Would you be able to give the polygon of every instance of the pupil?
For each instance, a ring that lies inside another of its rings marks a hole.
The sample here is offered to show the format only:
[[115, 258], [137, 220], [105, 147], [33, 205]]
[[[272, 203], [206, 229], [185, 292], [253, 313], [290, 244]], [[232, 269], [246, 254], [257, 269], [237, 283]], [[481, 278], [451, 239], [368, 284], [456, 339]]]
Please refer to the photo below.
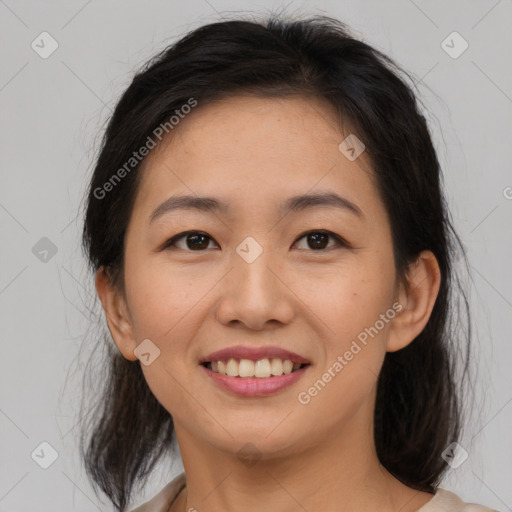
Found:
[[[190, 249], [205, 248], [208, 246], [207, 236], [200, 234], [196, 234], [194, 235], [189, 235], [187, 238], [187, 244]], [[200, 238], [204, 239], [203, 240], [203, 243], [199, 245], [194, 245], [194, 242], [192, 242], [192, 246], [188, 243], [192, 240], [196, 240]]]
[[[322, 233], [318, 233], [316, 234], [312, 234], [308, 235], [308, 241], [313, 241], [313, 248], [320, 249], [321, 249], [325, 248], [326, 244], [322, 244], [321, 236], [323, 239], [324, 243], [328, 238], [326, 234]], [[319, 241], [320, 243], [320, 248], [318, 245]]]

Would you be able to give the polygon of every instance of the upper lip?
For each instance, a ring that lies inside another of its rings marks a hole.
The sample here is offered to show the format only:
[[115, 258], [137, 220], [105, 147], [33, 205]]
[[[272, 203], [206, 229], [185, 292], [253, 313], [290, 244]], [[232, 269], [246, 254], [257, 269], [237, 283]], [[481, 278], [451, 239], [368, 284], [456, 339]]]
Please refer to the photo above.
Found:
[[246, 359], [256, 361], [266, 358], [276, 358], [284, 360], [288, 359], [294, 363], [309, 364], [309, 360], [295, 353], [276, 346], [249, 347], [240, 345], [240, 346], [227, 347], [212, 353], [200, 360], [200, 364], [207, 362], [226, 360], [231, 358], [238, 359]]

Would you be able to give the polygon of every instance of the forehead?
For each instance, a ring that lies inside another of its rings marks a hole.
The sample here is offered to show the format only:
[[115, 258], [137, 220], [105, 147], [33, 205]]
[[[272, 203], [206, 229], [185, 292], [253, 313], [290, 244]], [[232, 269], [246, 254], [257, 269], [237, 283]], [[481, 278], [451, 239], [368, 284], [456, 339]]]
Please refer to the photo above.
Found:
[[199, 104], [189, 115], [184, 117], [163, 142], [146, 157], [141, 168], [142, 176], [139, 192], [139, 202], [154, 202], [178, 190], [189, 194], [208, 195], [204, 191], [227, 197], [232, 193], [242, 201], [260, 201], [265, 194], [275, 200], [296, 194], [331, 189], [352, 196], [374, 192], [371, 167], [364, 151], [354, 162], [347, 159], [339, 149], [339, 145], [350, 132], [349, 126], [343, 126], [333, 107], [321, 99], [298, 96], [282, 98], [263, 98], [251, 96], [235, 96], [203, 106]]
[[337, 117], [333, 107], [324, 100], [312, 97], [295, 96], [280, 98], [271, 98], [251, 96], [236, 96], [219, 100], [203, 106], [199, 105], [187, 116], [183, 118], [174, 133], [170, 133], [160, 149], [168, 149], [169, 144], [174, 149], [180, 145], [185, 153], [203, 155], [208, 152], [216, 158], [242, 156], [248, 160], [252, 157], [280, 158], [295, 161], [312, 152], [321, 152], [326, 144], [338, 144], [342, 139], [342, 135]]

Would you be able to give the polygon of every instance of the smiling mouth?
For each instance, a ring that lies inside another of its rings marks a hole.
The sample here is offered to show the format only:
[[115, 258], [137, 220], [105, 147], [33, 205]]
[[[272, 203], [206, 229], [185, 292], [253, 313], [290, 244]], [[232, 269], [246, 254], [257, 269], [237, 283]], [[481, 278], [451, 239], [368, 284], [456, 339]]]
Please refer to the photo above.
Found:
[[303, 364], [299, 363], [295, 363], [288, 359], [272, 358], [265, 358], [255, 361], [247, 359], [240, 359], [230, 358], [226, 360], [212, 361], [207, 361], [200, 364], [215, 373], [235, 378], [263, 378], [276, 377], [293, 373], [310, 365], [309, 363]]

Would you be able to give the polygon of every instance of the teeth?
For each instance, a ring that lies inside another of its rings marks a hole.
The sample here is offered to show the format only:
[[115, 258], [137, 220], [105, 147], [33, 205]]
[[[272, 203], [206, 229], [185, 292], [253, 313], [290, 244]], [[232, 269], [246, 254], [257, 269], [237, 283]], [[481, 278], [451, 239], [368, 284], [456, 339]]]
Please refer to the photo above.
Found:
[[283, 370], [285, 374], [287, 374], [291, 373], [293, 369], [293, 365], [292, 361], [288, 360], [285, 360], [283, 363]]
[[251, 377], [255, 375], [255, 363], [251, 360], [250, 360], [245, 359], [241, 360], [238, 366], [238, 371], [237, 375], [241, 377]]
[[272, 375], [277, 376], [282, 374], [283, 372], [283, 364], [281, 360], [276, 358], [273, 358], [271, 364], [271, 371]]
[[267, 378], [271, 376], [271, 367], [269, 359], [263, 359], [258, 361], [257, 361], [254, 366], [254, 375], [259, 378]]
[[260, 378], [267, 378], [273, 376], [279, 376], [283, 374], [289, 374], [300, 368], [301, 363], [294, 363], [290, 360], [282, 360], [278, 358], [265, 358], [255, 362], [248, 359], [242, 359], [239, 361], [231, 357], [227, 362], [223, 361], [211, 361], [211, 367], [212, 371], [225, 375], [233, 377], [249, 378], [253, 377]]
[[226, 375], [233, 377], [235, 377], [239, 375], [239, 365], [235, 359], [232, 358], [228, 360], [226, 367]]

